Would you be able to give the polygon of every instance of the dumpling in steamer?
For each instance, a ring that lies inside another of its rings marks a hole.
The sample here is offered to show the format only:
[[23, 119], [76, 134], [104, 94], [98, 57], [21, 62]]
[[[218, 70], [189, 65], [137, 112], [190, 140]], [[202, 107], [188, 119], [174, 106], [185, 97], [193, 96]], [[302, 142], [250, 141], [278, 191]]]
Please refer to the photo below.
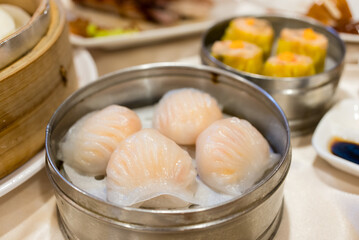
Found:
[[174, 141], [164, 136], [155, 129], [143, 129], [124, 140], [114, 152], [112, 155], [107, 168], [107, 197], [109, 201], [124, 206], [128, 206], [162, 208], [179, 208], [188, 206], [193, 201], [196, 188], [196, 172], [191, 158], [187, 152], [179, 147]]
[[141, 121], [135, 112], [125, 107], [115, 105], [111, 105], [99, 111], [93, 112], [86, 115], [74, 124], [60, 143], [60, 153], [59, 158], [80, 172], [93, 176], [100, 175], [104, 175], [106, 170], [107, 164], [112, 153], [122, 140], [141, 129]]
[[157, 107], [156, 107], [153, 119], [154, 128], [158, 130], [163, 134], [173, 140], [178, 144], [189, 145], [195, 144], [197, 136], [214, 121], [222, 118], [222, 113], [215, 99], [208, 94], [196, 89], [188, 88], [172, 90], [166, 93], [159, 102]]
[[220, 120], [215, 122], [199, 135], [196, 144], [196, 161], [198, 174], [204, 183], [218, 191], [233, 195], [238, 195], [251, 186], [261, 177], [264, 172], [270, 165], [270, 149], [267, 141], [256, 128], [251, 125], [248, 121], [234, 117]]

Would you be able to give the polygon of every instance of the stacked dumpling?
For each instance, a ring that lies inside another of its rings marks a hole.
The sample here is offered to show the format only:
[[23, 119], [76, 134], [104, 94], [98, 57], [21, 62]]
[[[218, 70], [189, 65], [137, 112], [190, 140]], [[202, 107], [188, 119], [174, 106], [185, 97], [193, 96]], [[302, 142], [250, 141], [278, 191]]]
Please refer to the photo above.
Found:
[[[217, 203], [238, 195], [256, 182], [270, 165], [270, 150], [269, 145], [265, 139], [249, 122], [234, 117], [223, 119], [222, 112], [215, 98], [204, 92], [193, 88], [184, 88], [170, 91], [165, 94], [156, 106], [153, 116], [153, 128], [141, 129], [141, 121], [134, 111], [124, 107], [113, 105], [87, 115], [74, 124], [60, 144], [60, 157], [66, 164], [74, 168], [82, 174], [93, 176], [107, 173], [104, 180], [105, 198], [100, 197], [118, 205], [123, 206], [154, 208], [183, 208], [195, 204], [208, 206], [211, 202]], [[195, 159], [193, 159], [186, 149], [195, 148]], [[76, 171], [67, 171], [72, 175]], [[88, 184], [77, 184], [83, 186], [88, 186]]]

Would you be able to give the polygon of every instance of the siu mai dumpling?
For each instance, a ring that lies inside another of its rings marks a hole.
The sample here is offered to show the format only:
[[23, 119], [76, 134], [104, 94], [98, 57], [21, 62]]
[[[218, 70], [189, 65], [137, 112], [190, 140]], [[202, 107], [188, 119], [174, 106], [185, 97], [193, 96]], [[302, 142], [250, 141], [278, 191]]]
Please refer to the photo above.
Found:
[[278, 40], [277, 54], [285, 52], [292, 52], [298, 54], [307, 56], [312, 58], [315, 68], [316, 73], [322, 72], [324, 68], [327, 52], [329, 42], [326, 36], [310, 28], [302, 29], [293, 29], [285, 28], [281, 30], [280, 36]]
[[213, 45], [211, 49], [211, 53], [213, 57], [214, 57], [225, 64], [238, 70], [253, 73], [259, 74], [262, 68], [263, 63], [262, 56], [262, 51], [259, 47], [254, 44], [248, 42], [237, 40], [231, 41], [233, 40], [224, 40], [222, 41], [216, 41]]
[[269, 166], [270, 162], [270, 149], [268, 143], [258, 130], [245, 120], [234, 117], [220, 120], [215, 122], [199, 135], [196, 144], [196, 161], [198, 174], [204, 183], [218, 191], [233, 195], [238, 195], [251, 186], [258, 180]]
[[312, 60], [310, 57], [303, 55], [299, 55], [289, 52], [284, 52], [276, 56], [273, 56], [268, 59], [264, 65], [263, 72], [262, 74], [267, 76], [282, 77], [300, 77], [314, 75], [315, 73], [315, 68]]
[[199, 90], [190, 88], [184, 88], [182, 89], [172, 90], [166, 93], [159, 102], [157, 107], [156, 107], [153, 119], [154, 128], [158, 130], [163, 134], [173, 140], [178, 144], [189, 145], [195, 144], [196, 139], [199, 134], [213, 122], [222, 118], [222, 113], [216, 100], [208, 94]]
[[104, 175], [106, 170], [107, 164], [112, 153], [122, 140], [141, 129], [141, 121], [135, 112], [125, 107], [115, 105], [111, 105], [99, 111], [93, 112], [86, 115], [75, 123], [70, 129], [63, 140], [60, 143], [60, 151], [59, 158], [75, 169], [82, 173], [93, 176], [100, 175]]
[[188, 206], [193, 201], [196, 188], [196, 172], [191, 158], [187, 152], [179, 147], [174, 141], [164, 136], [155, 129], [143, 129], [124, 140], [113, 153], [107, 167], [107, 197], [109, 201], [124, 206], [128, 206], [156, 208], [179, 208]]
[[248, 17], [249, 18], [236, 18], [230, 21], [229, 25], [226, 29], [222, 40], [240, 40], [255, 44], [263, 50], [263, 55], [265, 58], [269, 56], [271, 51], [272, 44], [274, 36], [274, 31], [272, 26], [270, 22], [264, 19]]

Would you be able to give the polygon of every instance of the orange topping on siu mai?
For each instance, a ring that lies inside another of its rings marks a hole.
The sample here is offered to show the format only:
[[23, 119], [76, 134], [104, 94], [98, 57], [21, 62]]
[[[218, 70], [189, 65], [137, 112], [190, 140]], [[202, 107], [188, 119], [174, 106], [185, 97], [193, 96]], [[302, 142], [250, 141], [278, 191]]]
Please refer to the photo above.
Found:
[[239, 40], [236, 40], [231, 42], [229, 47], [233, 49], [244, 48], [244, 44], [243, 42]]
[[313, 40], [317, 39], [318, 35], [312, 30], [314, 29], [308, 28], [303, 31], [303, 35], [304, 39], [309, 40]]
[[284, 52], [280, 54], [279, 53], [278, 57], [280, 60], [288, 62], [295, 62], [297, 59], [295, 55], [296, 54], [294, 54], [290, 52]]
[[255, 19], [253, 18], [247, 18], [246, 20], [246, 24], [252, 26], [254, 25], [255, 21]]

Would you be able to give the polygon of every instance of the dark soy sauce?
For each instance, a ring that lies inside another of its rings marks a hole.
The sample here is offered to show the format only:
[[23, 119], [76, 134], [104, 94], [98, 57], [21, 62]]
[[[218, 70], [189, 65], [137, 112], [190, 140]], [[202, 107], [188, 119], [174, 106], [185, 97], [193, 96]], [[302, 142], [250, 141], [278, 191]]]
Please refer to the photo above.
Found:
[[352, 142], [340, 138], [334, 137], [331, 142], [329, 148], [330, 146], [330, 151], [335, 155], [342, 158], [357, 164], [359, 164], [359, 144], [357, 143]]

